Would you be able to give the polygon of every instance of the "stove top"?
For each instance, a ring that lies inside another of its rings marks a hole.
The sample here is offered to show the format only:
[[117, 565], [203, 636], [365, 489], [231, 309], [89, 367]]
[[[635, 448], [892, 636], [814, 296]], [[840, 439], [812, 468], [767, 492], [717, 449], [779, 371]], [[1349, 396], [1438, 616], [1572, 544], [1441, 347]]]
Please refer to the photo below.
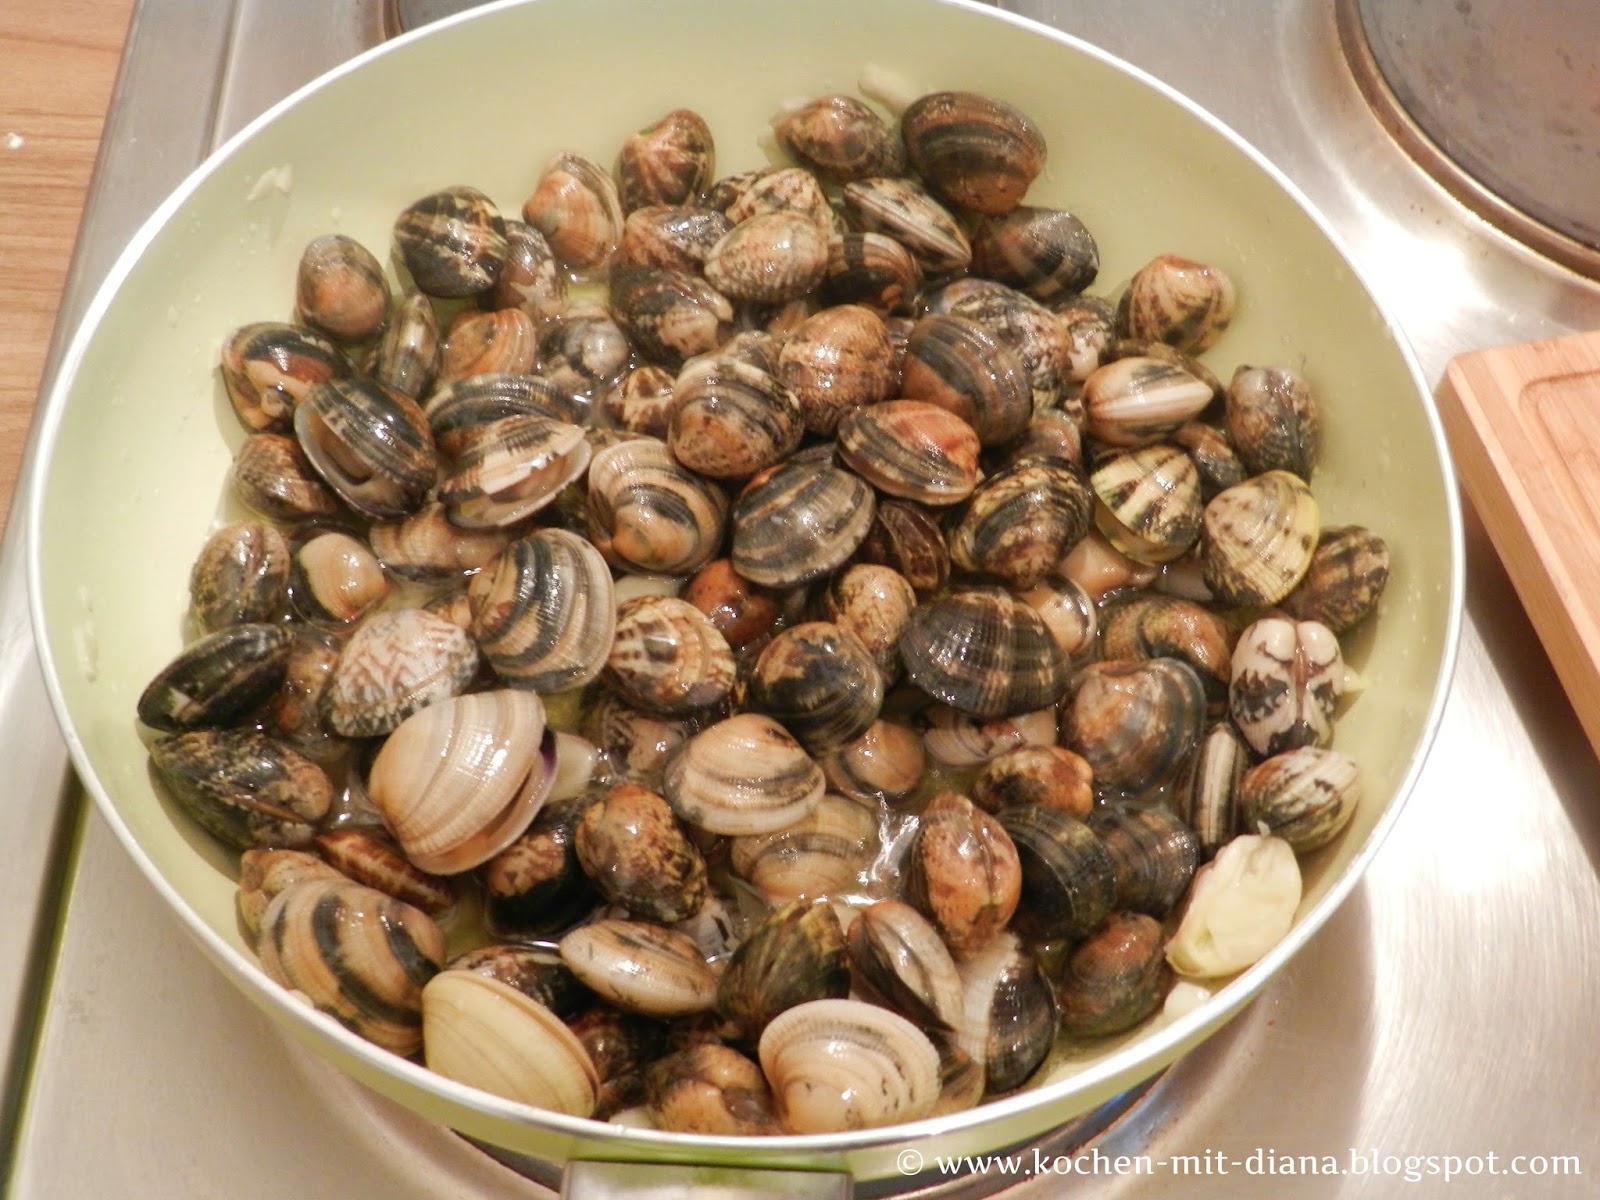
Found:
[[[1413, 1175], [1434, 1196], [1448, 1167], [1451, 1196], [1591, 1196], [1600, 1150], [1593, 1114], [1600, 1064], [1590, 1045], [1600, 952], [1600, 768], [1487, 541], [1469, 513], [1468, 609], [1456, 680], [1428, 766], [1392, 834], [1352, 897], [1271, 987], [1223, 1032], [1171, 1068], [1082, 1154], [1026, 1154], [957, 1185], [907, 1178], [919, 1194], [1027, 1197], [1390, 1197]], [[21, 586], [20, 516], [0, 549], [0, 752], [17, 788], [0, 806], [0, 838], [21, 868], [0, 883], [16, 919], [0, 935], [0, 1029], [12, 1033], [0, 1165], [20, 1198], [382, 1197], [539, 1197], [551, 1194], [459, 1137], [368, 1092], [291, 1041], [204, 961], [72, 782], [40, 692]], [[1193, 96], [1273, 159], [1326, 215], [1411, 342], [1430, 380], [1461, 350], [1600, 327], [1600, 289], [1498, 232], [1416, 168], [1369, 110], [1337, 46], [1333, 0], [1220, 0], [1177, 6], [1166, 0], [1008, 0], [1000, 6], [1087, 38]], [[53, 362], [99, 281], [144, 216], [216, 144], [290, 89], [380, 39], [401, 6], [416, 20], [442, 14], [450, 0], [355, 0], [339, 6], [141, 0], [133, 26], [52, 354]]]

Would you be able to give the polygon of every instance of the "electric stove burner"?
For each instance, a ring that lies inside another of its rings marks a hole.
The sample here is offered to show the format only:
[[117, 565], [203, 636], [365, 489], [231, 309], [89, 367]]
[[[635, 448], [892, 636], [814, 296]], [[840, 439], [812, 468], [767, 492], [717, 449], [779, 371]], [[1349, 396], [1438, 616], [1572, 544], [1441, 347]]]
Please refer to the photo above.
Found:
[[1523, 0], [1469, 0], [1423, 5], [1382, 0], [1335, 0], [1340, 39], [1360, 90], [1386, 128], [1425, 171], [1481, 217], [1538, 252], [1593, 279], [1600, 276], [1600, 142], [1593, 134], [1600, 121], [1600, 65], [1586, 49], [1600, 42], [1600, 10], [1588, 0], [1545, 0], [1534, 17]]

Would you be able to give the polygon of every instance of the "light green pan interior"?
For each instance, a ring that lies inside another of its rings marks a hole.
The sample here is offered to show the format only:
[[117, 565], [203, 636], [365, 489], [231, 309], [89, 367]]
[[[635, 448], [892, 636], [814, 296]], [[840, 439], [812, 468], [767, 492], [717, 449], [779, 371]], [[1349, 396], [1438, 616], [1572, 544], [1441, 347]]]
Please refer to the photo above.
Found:
[[[845, 1166], [863, 1176], [892, 1175], [895, 1149], [911, 1142], [958, 1154], [1035, 1135], [1152, 1073], [1232, 1015], [1332, 911], [1392, 818], [1435, 725], [1455, 640], [1460, 587], [1460, 541], [1453, 488], [1434, 414], [1391, 327], [1327, 236], [1269, 169], [1198, 113], [1146, 79], [1056, 35], [976, 6], [927, 0], [838, 0], [732, 4], [719, 0], [540, 0], [490, 9], [391, 46], [327, 78], [233, 142], [158, 213], [98, 299], [46, 409], [48, 467], [35, 483], [30, 567], [47, 674], [82, 778], [128, 846], [221, 968], [299, 1038], [380, 1091], [471, 1134], [551, 1160], [580, 1155]], [[764, 163], [768, 121], [784, 102], [857, 87], [869, 64], [899, 75], [912, 90], [971, 89], [1009, 100], [1036, 118], [1049, 142], [1051, 160], [1028, 200], [1072, 209], [1097, 236], [1103, 264], [1097, 291], [1107, 294], [1156, 253], [1173, 252], [1221, 266], [1239, 283], [1239, 318], [1206, 360], [1225, 379], [1240, 362], [1289, 366], [1306, 374], [1325, 407], [1326, 457], [1314, 483], [1327, 523], [1365, 523], [1390, 542], [1394, 577], [1373, 629], [1353, 649], [1368, 686], [1340, 720], [1336, 742], [1365, 769], [1367, 796], [1338, 848], [1308, 865], [1306, 900], [1288, 943], [1188, 1018], [1060, 1062], [1041, 1086], [969, 1114], [878, 1133], [754, 1143], [645, 1133], [550, 1117], [452, 1085], [363, 1043], [294, 1002], [262, 976], [236, 933], [231, 864], [154, 794], [132, 714], [141, 687], [178, 650], [189, 563], [226, 508], [226, 468], [242, 434], [222, 399], [216, 367], [221, 339], [246, 321], [289, 318], [296, 259], [308, 239], [340, 230], [386, 257], [392, 220], [402, 205], [442, 185], [473, 183], [514, 216], [552, 154], [572, 149], [610, 165], [624, 136], [677, 106], [698, 109], [715, 131], [719, 174]]]

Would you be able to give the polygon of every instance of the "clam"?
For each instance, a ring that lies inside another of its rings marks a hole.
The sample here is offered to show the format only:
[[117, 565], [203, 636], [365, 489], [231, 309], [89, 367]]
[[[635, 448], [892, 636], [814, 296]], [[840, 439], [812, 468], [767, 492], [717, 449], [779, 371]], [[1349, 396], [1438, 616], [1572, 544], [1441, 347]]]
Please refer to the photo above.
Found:
[[1061, 558], [1055, 566], [1058, 577], [1079, 587], [1095, 604], [1125, 589], [1142, 588], [1154, 582], [1160, 576], [1160, 568], [1136, 562], [1118, 549], [1098, 530], [1092, 529]]
[[737, 650], [771, 633], [780, 615], [778, 601], [770, 591], [753, 584], [739, 575], [728, 558], [710, 562], [694, 574], [684, 590], [683, 598], [705, 615], [733, 649]]
[[538, 374], [493, 372], [442, 384], [427, 397], [424, 408], [438, 449], [451, 459], [468, 452], [483, 438], [483, 430], [509, 416], [533, 416], [563, 423], [576, 423], [581, 419], [579, 406], [568, 393]]
[[728, 501], [720, 489], [680, 466], [662, 442], [630, 439], [595, 453], [588, 474], [590, 538], [608, 558], [633, 569], [685, 575], [711, 561], [720, 545], [728, 515]]
[[1031, 383], [1035, 413], [1060, 406], [1076, 421], [1081, 421], [1081, 405], [1064, 403], [1065, 386], [1072, 381], [1074, 344], [1068, 327], [1046, 307], [1020, 291], [997, 281], [967, 277], [945, 285], [927, 297], [927, 312], [961, 316], [978, 322], [1019, 356]]
[[543, 750], [544, 706], [534, 692], [499, 690], [462, 695], [424, 708], [403, 721], [385, 741], [374, 760], [367, 782], [369, 796], [411, 860], [422, 869], [441, 875], [456, 874], [487, 862], [524, 832], [543, 803], [553, 777], [553, 753]]
[[291, 642], [289, 630], [281, 624], [250, 623], [225, 627], [189, 644], [148, 683], [135, 705], [139, 719], [150, 728], [170, 732], [237, 723], [275, 692], [285, 678]]
[[248, 435], [235, 454], [231, 469], [234, 492], [246, 507], [271, 520], [286, 522], [329, 518], [344, 512], [339, 499], [318, 475], [296, 440], [288, 436], [264, 432]]
[[968, 715], [946, 705], [933, 705], [926, 713], [928, 726], [923, 739], [930, 757], [942, 765], [959, 769], [979, 767], [1018, 748], [1052, 746], [1058, 736], [1055, 708], [1048, 707], [1007, 717], [979, 718]]
[[1173, 911], [1188, 888], [1198, 864], [1201, 850], [1198, 835], [1166, 807], [1111, 805], [1096, 811], [1088, 820], [1112, 859], [1116, 890], [1115, 907], [1164, 919]]
[[901, 129], [909, 164], [937, 195], [963, 208], [990, 215], [1002, 215], [1014, 209], [1045, 164], [1046, 148], [1042, 132], [1023, 112], [1004, 102], [972, 93], [949, 91], [923, 95], [901, 113]]
[[333, 343], [315, 331], [277, 322], [248, 323], [232, 333], [222, 347], [220, 367], [223, 381], [233, 409], [247, 432], [270, 431], [282, 433], [291, 429], [294, 409], [316, 385], [353, 374], [350, 363]]
[[369, 531], [369, 543], [385, 571], [401, 578], [423, 582], [446, 582], [479, 570], [504, 551], [509, 542], [507, 532], [497, 528], [473, 530], [459, 527], [450, 520], [445, 505], [435, 501], [425, 504], [415, 512], [399, 520], [374, 524]]
[[982, 222], [972, 237], [973, 273], [1013, 286], [1046, 303], [1075, 295], [1093, 283], [1099, 270], [1098, 246], [1093, 236], [1081, 220], [1066, 210], [1020, 205], [1009, 212]]
[[735, 951], [717, 985], [716, 1009], [743, 1041], [754, 1043], [778, 1014], [812, 1000], [843, 997], [850, 989], [843, 930], [833, 908], [826, 903], [796, 900], [768, 914], [751, 931]]
[[321, 703], [330, 728], [346, 737], [368, 737], [390, 732], [417, 710], [460, 694], [476, 676], [479, 660], [478, 648], [464, 630], [449, 621], [417, 608], [397, 608], [372, 614], [359, 625], [343, 649]]
[[789, 826], [815, 808], [824, 793], [823, 771], [781, 725], [757, 713], [742, 713], [726, 719], [693, 736], [668, 761], [662, 787], [675, 812], [691, 824], [712, 833], [733, 835], [771, 833]]
[[931, 1113], [941, 1090], [939, 1052], [924, 1034], [903, 1017], [873, 1005], [845, 999], [824, 999], [797, 1006], [774, 1018], [761, 1036], [759, 1051], [763, 1072], [771, 1083], [784, 1127], [801, 1135], [874, 1128], [919, 1119]]
[[1086, 665], [1074, 679], [1074, 689], [1063, 713], [1061, 741], [1090, 762], [1098, 790], [1140, 796], [1169, 782], [1186, 761], [1202, 731], [1207, 707], [1203, 685], [1192, 667], [1176, 658], [1157, 658], [1140, 661], [1107, 661]]
[[467, 297], [489, 291], [494, 285], [506, 261], [508, 250], [504, 220], [494, 203], [480, 191], [467, 186], [453, 186], [428, 195], [410, 204], [398, 217], [393, 230], [395, 245], [418, 288], [427, 295], [445, 298]]
[[585, 798], [544, 803], [526, 830], [482, 865], [479, 874], [482, 883], [487, 926], [496, 936], [512, 939], [544, 937], [569, 928], [601, 904], [601, 897], [578, 861], [575, 843], [577, 825], [589, 804]]
[[949, 1032], [960, 1025], [963, 1014], [963, 989], [957, 967], [934, 926], [914, 908], [898, 900], [881, 900], [863, 909], [847, 934], [847, 947], [856, 990], [866, 999], [897, 1011], [922, 1028]]
[[898, 676], [900, 667], [898, 644], [917, 606], [917, 598], [909, 582], [893, 569], [879, 564], [854, 563], [832, 577], [822, 596], [823, 609], [829, 620], [839, 628], [855, 636], [868, 651], [888, 685]]
[[291, 885], [278, 894], [262, 916], [258, 951], [263, 971], [279, 985], [304, 995], [314, 1007], [374, 1044], [404, 1056], [421, 1049], [423, 988], [440, 969], [444, 959], [444, 938], [426, 913], [384, 894], [350, 881], [309, 878]]
[[1097, 368], [1084, 383], [1085, 433], [1111, 446], [1139, 446], [1162, 440], [1199, 414], [1212, 402], [1212, 387], [1182, 367], [1155, 357], [1132, 356], [1117, 359]]
[[736, 359], [715, 355], [701, 358], [683, 367], [674, 385], [674, 410], [666, 439], [673, 455], [681, 465], [703, 476], [721, 479], [745, 479], [779, 462], [797, 447], [804, 433], [801, 405], [792, 392], [774, 375]]
[[1241, 779], [1251, 760], [1251, 751], [1231, 721], [1218, 721], [1205, 732], [1175, 792], [1174, 801], [1177, 815], [1195, 830], [1203, 856], [1210, 857], [1239, 831], [1238, 792]]
[[1319, 408], [1307, 380], [1286, 368], [1240, 366], [1227, 387], [1223, 421], [1229, 438], [1250, 475], [1276, 469], [1286, 470], [1309, 481], [1320, 454], [1321, 425]]
[[1344, 689], [1344, 668], [1337, 636], [1321, 623], [1274, 616], [1255, 621], [1240, 634], [1231, 662], [1231, 680], [1228, 690], [1228, 710], [1241, 734], [1258, 754], [1271, 755], [1300, 746], [1326, 746], [1331, 741], [1333, 717]]
[[201, 729], [179, 733], [151, 744], [150, 763], [177, 804], [215, 839], [232, 849], [306, 847], [335, 800], [332, 783], [320, 767], [282, 742], [250, 729]]
[[934, 506], [947, 506], [969, 497], [977, 482], [978, 437], [966, 421], [937, 405], [902, 398], [853, 410], [838, 423], [837, 452], [841, 461], [882, 493]]
[[292, 639], [283, 683], [263, 708], [260, 715], [262, 731], [318, 762], [332, 762], [339, 757], [346, 742], [328, 726], [322, 702], [342, 649], [342, 644], [334, 634], [311, 626], [291, 624]]
[[887, 234], [874, 232], [847, 232], [831, 239], [827, 265], [818, 292], [820, 301], [827, 306], [862, 305], [883, 315], [908, 309], [922, 285], [922, 270], [916, 258], [899, 242]]
[[1075, 1037], [1100, 1037], [1125, 1032], [1152, 1014], [1161, 1003], [1172, 982], [1172, 972], [1165, 959], [1161, 923], [1142, 913], [1113, 913], [1097, 931], [1078, 946], [1067, 959], [1056, 993], [1063, 1032]]
[[543, 170], [533, 192], [522, 206], [523, 220], [544, 234], [557, 260], [569, 268], [586, 269], [603, 265], [618, 246], [624, 217], [617, 189], [608, 172], [584, 156], [564, 152], [554, 157]]
[[625, 1011], [660, 1018], [683, 1017], [709, 1011], [717, 999], [718, 981], [691, 939], [680, 933], [641, 921], [607, 918], [577, 927], [560, 940], [561, 959], [588, 988]]
[[1231, 676], [1235, 635], [1223, 617], [1197, 603], [1177, 597], [1150, 594], [1135, 597], [1110, 609], [1103, 618], [1101, 645], [1103, 657], [1108, 660], [1142, 660], [1165, 657], [1179, 659], [1191, 666], [1200, 678], [1210, 706], [1219, 712], [1226, 700]]
[[820, 578], [840, 567], [864, 541], [874, 515], [873, 493], [866, 483], [850, 473], [822, 462], [790, 461], [753, 480], [733, 506], [732, 562], [737, 573], [756, 584], [769, 587], [790, 587]]
[[617, 609], [615, 632], [606, 662], [606, 678], [624, 702], [664, 716], [682, 715], [720, 703], [728, 697], [735, 681], [735, 663], [731, 648], [709, 619], [688, 601], [666, 596], [642, 596], [623, 602]]
[[620, 202], [627, 213], [651, 205], [679, 205], [693, 203], [711, 180], [714, 170], [714, 139], [705, 119], [690, 109], [676, 109], [625, 138], [618, 159]]
[[290, 566], [289, 597], [295, 613], [308, 622], [336, 628], [347, 627], [380, 605], [390, 595], [391, 585], [380, 560], [368, 544], [348, 531], [336, 528], [309, 526], [297, 531], [290, 540]]
[[730, 336], [734, 312], [731, 302], [705, 280], [683, 269], [630, 263], [613, 266], [609, 279], [612, 312], [638, 353], [648, 360], [675, 366], [696, 355], [712, 351]]
[[821, 97], [787, 111], [772, 124], [779, 144], [797, 159], [826, 178], [841, 183], [872, 176], [890, 176], [904, 174], [905, 161], [904, 147], [895, 129], [862, 101], [846, 94]]
[[845, 214], [858, 231], [883, 234], [905, 247], [926, 275], [937, 276], [963, 271], [971, 261], [971, 245], [956, 218], [919, 184], [906, 178], [872, 177], [845, 183], [840, 197]]
[[878, 716], [884, 693], [883, 677], [867, 648], [853, 635], [829, 622], [808, 622], [783, 630], [762, 650], [751, 671], [745, 698], [749, 709], [777, 720], [813, 755], [824, 755], [861, 736]]
[[1044, 937], [1074, 940], [1089, 934], [1111, 912], [1116, 898], [1116, 864], [1106, 846], [1089, 824], [1060, 810], [1037, 805], [1022, 805], [1003, 810], [996, 819], [1015, 847], [1020, 867], [1022, 909], [1030, 926]]
[[1241, 822], [1246, 829], [1262, 829], [1287, 842], [1298, 855], [1324, 847], [1338, 835], [1352, 818], [1360, 798], [1361, 774], [1357, 763], [1341, 751], [1315, 746], [1303, 746], [1273, 755], [1246, 771], [1239, 785], [1238, 800]]
[[563, 1020], [574, 1020], [593, 1001], [593, 997], [561, 959], [557, 951], [546, 946], [511, 942], [492, 942], [461, 953], [446, 963], [447, 970], [476, 973], [499, 981], [521, 992], [550, 1010]]
[[839, 304], [808, 316], [784, 343], [778, 360], [777, 377], [796, 396], [807, 431], [824, 435], [833, 433], [845, 415], [888, 399], [896, 393], [897, 376], [892, 367], [889, 334], [881, 318], [869, 308], [858, 304]]
[[756, 887], [768, 901], [776, 905], [802, 899], [815, 899], [856, 891], [861, 874], [868, 869], [877, 851], [879, 826], [877, 807], [837, 794], [827, 793], [810, 813], [783, 829], [765, 834], [740, 836], [729, 840], [730, 864], [737, 875]]
[[828, 755], [821, 761], [827, 784], [833, 790], [858, 800], [882, 800], [895, 805], [909, 798], [921, 784], [926, 768], [926, 756], [921, 738], [906, 725], [879, 718], [858, 738]]
[[1059, 1027], [1059, 1014], [1052, 988], [1041, 967], [1013, 933], [1003, 932], [959, 967], [963, 990], [963, 1016], [956, 1032], [955, 1042], [983, 1071], [987, 1094], [994, 1095], [1019, 1089], [1042, 1064], [1054, 1046]]
[[668, 803], [660, 796], [636, 784], [624, 783], [614, 786], [586, 808], [575, 829], [574, 844], [580, 865], [606, 899], [640, 919], [666, 925], [689, 918], [699, 909], [707, 894], [706, 863], [679, 827]]
[[378, 384], [416, 401], [422, 398], [433, 384], [440, 365], [440, 331], [431, 301], [423, 292], [411, 292], [399, 301], [367, 363], [367, 374]]
[[614, 696], [605, 696], [593, 707], [587, 710], [585, 728], [612, 769], [623, 778], [651, 788], [659, 786], [664, 766], [673, 751], [691, 736], [694, 728], [688, 719], [664, 717], [626, 705]]
[[971, 957], [993, 942], [1017, 909], [1023, 880], [1016, 847], [1000, 821], [957, 793], [945, 792], [935, 797], [922, 812], [910, 859], [908, 886], [910, 899], [930, 918], [957, 959]]
[[1069, 384], [1082, 384], [1097, 367], [1110, 358], [1108, 351], [1116, 339], [1115, 326], [1115, 309], [1110, 303], [1098, 297], [1080, 295], [1053, 306], [1058, 325], [1064, 331], [1068, 364], [1066, 380]]
[[834, 223], [833, 213], [819, 180], [810, 170], [802, 167], [773, 167], [753, 172], [724, 205], [720, 205], [731, 220], [739, 224], [746, 223], [758, 216], [780, 213], [808, 218], [825, 236], [832, 234]]
[[1068, 662], [1041, 619], [1032, 608], [999, 590], [961, 591], [918, 609], [899, 645], [907, 678], [929, 695], [965, 713], [983, 717], [1000, 717], [1038, 710], [1057, 702], [1068, 685]]
[[578, 305], [548, 322], [541, 333], [539, 344], [540, 371], [550, 382], [574, 397], [586, 397], [601, 393], [616, 382], [627, 368], [631, 351], [626, 333], [609, 313], [596, 305]]
[[541, 231], [524, 221], [507, 219], [505, 226], [508, 250], [505, 264], [494, 285], [490, 301], [494, 309], [516, 309], [530, 317], [537, 328], [565, 313], [568, 306], [568, 290], [566, 277], [547, 239]]
[[1195, 420], [1186, 423], [1173, 432], [1167, 440], [1173, 445], [1181, 449], [1192, 459], [1199, 474], [1202, 499], [1208, 501], [1221, 491], [1243, 481], [1249, 474], [1240, 460], [1227, 434], [1214, 426]]
[[1064, 554], [1089, 531], [1093, 497], [1079, 467], [1058, 460], [1026, 459], [987, 478], [978, 486], [948, 537], [952, 562], [964, 569], [998, 576], [1017, 590], [1030, 588], [1048, 576]]
[[612, 575], [597, 550], [583, 538], [564, 530], [547, 529], [513, 541], [501, 555], [473, 577], [468, 589], [474, 639], [497, 674], [511, 686], [539, 692], [559, 692], [585, 685], [599, 675], [610, 652], [615, 631], [616, 607]]
[[418, 506], [435, 480], [436, 454], [427, 419], [414, 401], [362, 378], [329, 381], [313, 387], [295, 410], [294, 429], [306, 457], [325, 482], [359, 514], [379, 520], [401, 516]]
[[984, 446], [993, 447], [1012, 441], [1021, 435], [1033, 414], [1032, 382], [1020, 354], [983, 325], [965, 316], [934, 313], [918, 319], [907, 339], [902, 396], [931, 403], [957, 416], [971, 426]]
[[1195, 545], [1201, 530], [1203, 507], [1200, 474], [1192, 458], [1176, 446], [1159, 443], [1106, 454], [1089, 472], [1089, 485], [1096, 498], [1095, 515], [1096, 525], [1120, 551], [1139, 562], [1158, 565], [1180, 557]]
[[1099, 627], [1099, 615], [1095, 602], [1081, 585], [1053, 572], [1031, 587], [1019, 592], [1017, 596], [1037, 612], [1067, 658], [1072, 661], [1081, 660], [1096, 646]]
[[380, 263], [371, 252], [354, 239], [337, 233], [314, 238], [303, 250], [296, 273], [296, 317], [305, 324], [342, 342], [362, 342], [379, 333], [387, 316], [391, 292]]
[[1285, 471], [1272, 471], [1253, 477], [1216, 495], [1206, 506], [1203, 519], [1202, 554], [1206, 584], [1223, 604], [1245, 607], [1268, 607], [1283, 600], [1308, 571], [1320, 531], [1319, 505], [1303, 480]]
[[761, 304], [779, 304], [802, 297], [814, 289], [824, 276], [828, 260], [828, 233], [812, 216], [793, 211], [762, 212], [738, 223], [713, 246], [704, 262], [705, 279], [719, 292], [733, 301]]
[[532, 372], [537, 361], [537, 328], [532, 318], [520, 309], [508, 308], [484, 312], [461, 312], [451, 324], [440, 349], [439, 381], [445, 383], [482, 374]]
[[586, 1118], [594, 1111], [599, 1079], [584, 1047], [553, 1012], [509, 985], [472, 971], [446, 970], [432, 978], [422, 992], [422, 1029], [426, 1066], [439, 1075], [509, 1100], [553, 1112]]
[[583, 427], [538, 415], [518, 414], [471, 427], [469, 441], [438, 483], [435, 493], [452, 523], [468, 530], [508, 529], [559, 499], [567, 485], [582, 475], [590, 462], [591, 446]]
[[601, 397], [600, 405], [603, 415], [622, 431], [665, 441], [675, 407], [674, 388], [675, 374], [663, 367], [652, 364], [641, 364], [628, 371], [618, 383]]
[[1087, 818], [1094, 804], [1092, 767], [1081, 756], [1063, 747], [1048, 744], [1021, 746], [986, 761], [972, 785], [971, 798], [976, 805], [994, 814], [1013, 806], [1039, 805], [1060, 810], [1080, 819]]
[[1222, 269], [1170, 254], [1158, 257], [1135, 273], [1117, 308], [1119, 321], [1129, 336], [1164, 342], [1189, 353], [1199, 353], [1215, 343], [1231, 322], [1236, 302], [1234, 284]]
[[307, 879], [340, 880], [347, 877], [314, 852], [287, 848], [249, 848], [240, 855], [238, 894], [236, 898], [240, 923], [252, 947], [258, 939], [263, 915], [277, 895], [299, 881]]
[[583, 1046], [595, 1068], [599, 1081], [594, 1119], [605, 1120], [621, 1110], [638, 1106], [646, 1100], [645, 1070], [665, 1051], [666, 1031], [660, 1021], [604, 1006], [595, 1006], [568, 1021], [568, 1026]]
[[877, 503], [872, 521], [858, 549], [858, 556], [862, 561], [889, 566], [908, 580], [916, 593], [924, 596], [941, 591], [950, 576], [950, 559], [943, 531], [938, 520], [927, 508], [907, 501], [885, 500]]
[[1280, 604], [1284, 611], [1298, 620], [1315, 620], [1341, 635], [1375, 610], [1389, 577], [1390, 555], [1385, 540], [1366, 528], [1353, 525], [1323, 528], [1305, 575]]
[[351, 824], [320, 832], [313, 841], [322, 856], [344, 876], [417, 908], [437, 920], [455, 907], [456, 895], [450, 881], [422, 870], [408, 860], [397, 842], [380, 827]]
[[687, 1046], [656, 1061], [646, 1072], [646, 1108], [657, 1128], [679, 1132], [715, 1135], [773, 1135], [783, 1132], [774, 1111], [772, 1092], [758, 1064], [731, 1047], [716, 1043]]

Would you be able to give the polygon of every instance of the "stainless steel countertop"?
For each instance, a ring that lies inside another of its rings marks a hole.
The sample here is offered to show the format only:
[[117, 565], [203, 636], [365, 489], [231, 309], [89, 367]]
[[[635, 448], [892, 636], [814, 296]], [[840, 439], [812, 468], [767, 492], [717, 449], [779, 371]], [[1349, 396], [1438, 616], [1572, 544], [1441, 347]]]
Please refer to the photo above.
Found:
[[[1468, 609], [1459, 664], [1439, 736], [1408, 807], [1352, 898], [1261, 998], [1219, 1036], [1171, 1069], [1144, 1103], [1098, 1144], [1103, 1155], [1149, 1155], [1151, 1175], [1038, 1179], [1012, 1187], [1007, 1196], [1567, 1197], [1595, 1195], [1600, 1167], [1600, 1060], [1591, 1047], [1600, 958], [1600, 768], [1488, 542], [1468, 512]], [[13, 788], [0, 805], [0, 835], [35, 851], [19, 876], [0, 877], [0, 899], [26, 919], [0, 935], [0, 1024], [28, 1029], [27, 972], [54, 958], [12, 1150], [12, 1194], [33, 1198], [390, 1197], [545, 1196], [458, 1139], [372, 1095], [290, 1043], [205, 962], [71, 783], [38, 683], [22, 596], [19, 517], [0, 551], [0, 743]], [[1331, 5], [1323, 0], [1123, 0], [1016, 0], [1001, 5], [1087, 38], [1189, 93], [1271, 157], [1331, 220], [1411, 341], [1430, 380], [1461, 350], [1600, 327], [1600, 290], [1508, 242], [1414, 170], [1366, 110], [1338, 55]], [[134, 26], [56, 345], [136, 224], [211, 145], [286, 90], [365, 45], [375, 26], [359, 4], [330, 13], [237, 0], [234, 9], [197, 0], [142, 0]], [[1247, 1174], [1263, 1155], [1331, 1156], [1348, 1167], [1352, 1150], [1368, 1156], [1479, 1156], [1480, 1173], [1466, 1178]], [[1578, 1155], [1582, 1178], [1481, 1173], [1490, 1152], [1503, 1172], [1517, 1155]], [[55, 923], [45, 862], [65, 867], [65, 903]], [[1179, 1178], [1170, 1165], [1173, 1155], [1206, 1156], [1213, 1173]], [[218, 79], [209, 110], [192, 102]]]

